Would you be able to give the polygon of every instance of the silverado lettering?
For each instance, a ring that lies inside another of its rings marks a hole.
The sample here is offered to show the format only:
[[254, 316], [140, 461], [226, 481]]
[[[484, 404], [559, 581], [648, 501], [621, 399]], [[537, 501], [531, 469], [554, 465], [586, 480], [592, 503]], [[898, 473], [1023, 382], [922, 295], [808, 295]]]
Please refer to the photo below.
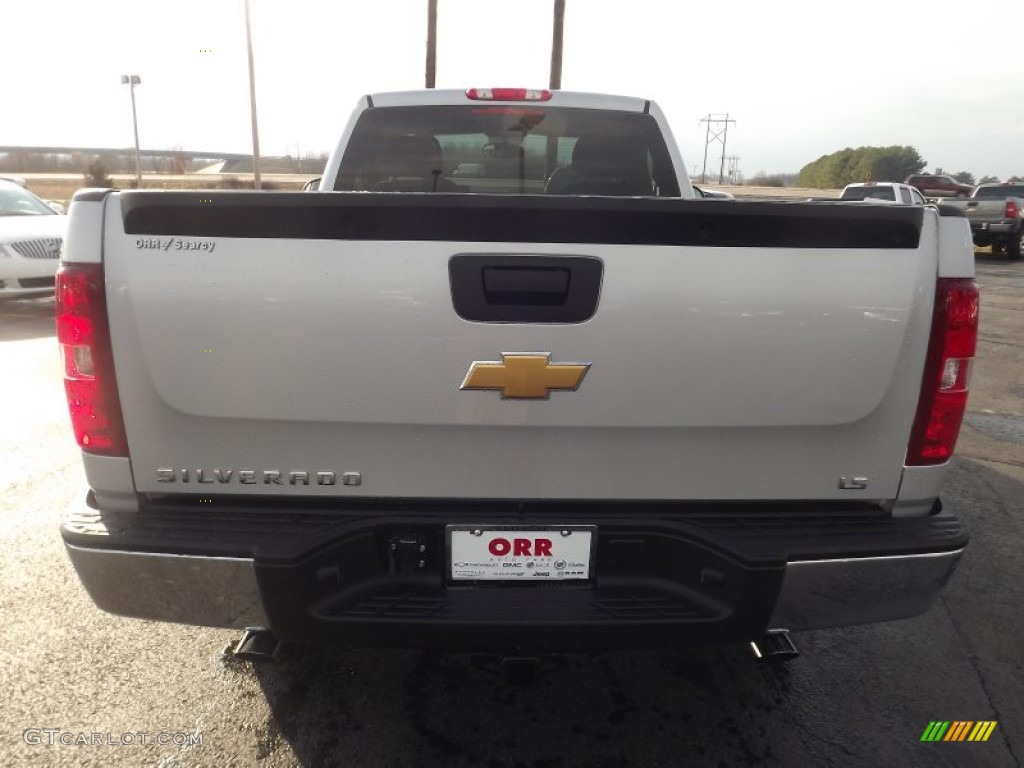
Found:
[[189, 482], [228, 484], [233, 480], [239, 484], [253, 485], [261, 482], [265, 485], [308, 485], [312, 483], [322, 486], [332, 486], [337, 484], [337, 474], [332, 471], [318, 471], [312, 474], [305, 471], [293, 471], [285, 473], [278, 470], [229, 470], [199, 468], [193, 469], [159, 468], [156, 471], [158, 483], [191, 483]]

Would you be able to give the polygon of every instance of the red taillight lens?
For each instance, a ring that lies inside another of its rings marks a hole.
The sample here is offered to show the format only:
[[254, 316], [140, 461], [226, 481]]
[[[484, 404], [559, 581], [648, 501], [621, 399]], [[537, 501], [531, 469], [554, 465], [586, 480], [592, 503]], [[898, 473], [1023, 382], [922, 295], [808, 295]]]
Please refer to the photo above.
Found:
[[1017, 203], [1012, 200], [1007, 200], [1005, 207], [1004, 218], [1013, 219], [1018, 217], [1020, 213]]
[[549, 101], [553, 95], [550, 90], [511, 88], [471, 88], [466, 91], [466, 95], [469, 99], [476, 100], [511, 101]]
[[978, 327], [979, 293], [975, 280], [939, 278], [937, 288], [931, 336], [918, 408], [908, 448], [906, 464], [913, 466], [940, 464], [949, 459], [954, 450], [967, 403], [971, 365], [975, 354]]
[[98, 264], [67, 264], [58, 269], [56, 285], [56, 313], [57, 337], [63, 361], [66, 395], [73, 428], [78, 444], [87, 452], [110, 456], [128, 456], [127, 446], [115, 377], [106, 307], [102, 266]]

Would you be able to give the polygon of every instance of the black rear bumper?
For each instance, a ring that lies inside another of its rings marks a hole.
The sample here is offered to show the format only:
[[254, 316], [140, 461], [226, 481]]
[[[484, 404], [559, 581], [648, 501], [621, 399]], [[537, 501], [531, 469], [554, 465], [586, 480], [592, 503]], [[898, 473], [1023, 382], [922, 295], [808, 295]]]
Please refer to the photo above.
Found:
[[[768, 621], [784, 576], [785, 563], [746, 564], [680, 527], [661, 521], [606, 520], [599, 521], [593, 580], [589, 585], [545, 584], [496, 584], [465, 586], [447, 584], [443, 528], [390, 521], [364, 524], [301, 563], [256, 566], [269, 622], [280, 637], [317, 643], [346, 642], [359, 645], [406, 645], [468, 651], [499, 647], [553, 650], [717, 642], [755, 637]], [[423, 558], [403, 566], [388, 550], [394, 536], [425, 542]]]
[[[944, 584], [968, 539], [961, 521], [938, 504], [932, 515], [913, 519], [893, 519], [877, 506], [785, 504], [366, 502], [359, 506], [319, 504], [299, 510], [232, 499], [212, 507], [197, 500], [150, 500], [138, 514], [74, 513], [62, 531], [78, 573], [99, 606], [124, 615], [218, 626], [266, 625], [285, 641], [459, 650], [575, 650], [749, 641], [784, 618], [790, 630], [911, 616], [926, 609]], [[587, 524], [598, 526], [591, 584], [452, 586], [446, 579], [445, 525], [543, 525]], [[167, 593], [176, 586], [193, 597], [182, 601]], [[216, 578], [201, 575], [216, 565]]]
[[995, 242], [1000, 243], [1010, 239], [1018, 234], [1024, 223], [1020, 219], [1015, 220], [989, 221], [982, 222], [974, 221], [970, 222], [972, 237], [976, 245], [983, 247]]

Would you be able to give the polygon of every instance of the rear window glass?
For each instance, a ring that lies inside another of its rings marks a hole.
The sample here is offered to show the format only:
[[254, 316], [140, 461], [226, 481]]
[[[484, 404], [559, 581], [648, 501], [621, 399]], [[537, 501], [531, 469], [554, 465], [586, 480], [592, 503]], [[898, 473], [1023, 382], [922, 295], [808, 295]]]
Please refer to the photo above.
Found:
[[621, 196], [679, 196], [679, 189], [664, 141], [653, 117], [645, 114], [603, 110], [478, 104], [463, 106], [406, 107], [373, 108], [364, 112], [356, 125], [343, 158], [334, 189], [339, 191], [456, 192], [514, 194], [567, 194]]
[[851, 201], [861, 201], [866, 199], [895, 200], [895, 193], [893, 187], [886, 186], [884, 187], [857, 187], [845, 189], [842, 194], [841, 199]]
[[1024, 197], [1024, 184], [1018, 185], [1008, 185], [1003, 185], [988, 187], [981, 187], [976, 190], [974, 197], [979, 198], [997, 198], [1002, 199], [1008, 197]]

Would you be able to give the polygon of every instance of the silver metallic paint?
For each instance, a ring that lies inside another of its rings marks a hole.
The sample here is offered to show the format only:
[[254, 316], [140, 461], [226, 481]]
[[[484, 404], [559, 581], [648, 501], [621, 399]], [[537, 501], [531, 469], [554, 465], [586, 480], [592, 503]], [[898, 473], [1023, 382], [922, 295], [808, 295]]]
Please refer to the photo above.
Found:
[[[494, 250], [494, 244], [306, 241], [285, 245], [272, 240], [220, 239], [216, 253], [137, 251], [122, 231], [118, 197], [108, 198], [106, 264], [116, 367], [138, 491], [156, 491], [155, 468], [169, 466], [359, 466], [368, 478], [361, 492], [375, 496], [506, 497], [522, 495], [557, 498], [874, 499], [895, 497], [917, 394], [930, 322], [933, 278], [936, 231], [927, 222], [919, 251], [588, 246], [606, 264], [601, 304], [593, 320], [576, 325], [475, 324], [459, 319], [451, 306], [446, 261], [456, 250]], [[543, 403], [467, 397], [457, 389], [468, 359], [488, 359], [496, 349], [546, 349], [557, 359], [593, 360], [586, 387], [569, 397]], [[577, 244], [508, 244], [508, 252], [580, 253]], [[873, 478], [866, 491], [839, 491], [836, 478], [852, 472]], [[244, 493], [272, 493], [276, 489], [250, 485]], [[736, 484], [735, 467], [744, 467], [744, 483]], [[293, 492], [327, 494], [323, 486]]]

